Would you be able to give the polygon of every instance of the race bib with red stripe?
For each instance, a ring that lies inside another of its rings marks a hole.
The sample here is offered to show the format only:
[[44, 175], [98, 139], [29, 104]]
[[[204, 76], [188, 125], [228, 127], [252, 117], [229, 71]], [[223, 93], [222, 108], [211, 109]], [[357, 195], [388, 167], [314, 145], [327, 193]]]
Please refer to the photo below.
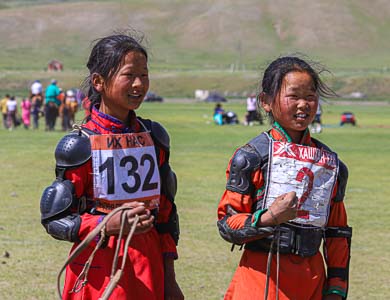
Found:
[[144, 201], [148, 208], [158, 208], [160, 196], [160, 179], [158, 165], [153, 141], [149, 133], [145, 132], [141, 133], [90, 135], [92, 152], [93, 186], [94, 199], [97, 203], [96, 207], [98, 211], [106, 213], [127, 202], [138, 201]]
[[323, 149], [283, 142], [273, 141], [270, 145], [269, 168], [264, 207], [269, 207], [275, 200], [280, 195], [291, 191], [295, 191], [298, 198], [298, 206], [299, 208], [298, 217], [291, 222], [295, 223], [320, 227], [324, 227], [328, 219], [330, 202], [338, 171], [338, 160], [336, 154]]

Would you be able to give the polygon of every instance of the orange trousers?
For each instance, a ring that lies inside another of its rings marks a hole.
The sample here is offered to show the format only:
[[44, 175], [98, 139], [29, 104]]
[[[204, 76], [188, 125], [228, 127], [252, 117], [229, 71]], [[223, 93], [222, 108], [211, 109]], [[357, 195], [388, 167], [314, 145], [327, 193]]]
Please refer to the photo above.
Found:
[[[280, 255], [279, 282], [279, 300], [293, 299], [300, 300], [322, 300], [322, 292], [326, 277], [322, 255], [319, 251], [315, 256], [303, 258], [299, 256], [291, 254]], [[254, 252], [246, 249], [243, 254], [239, 265], [228, 288], [224, 298], [226, 300], [243, 300], [264, 299], [265, 286], [266, 282], [266, 274], [268, 254], [260, 252]], [[276, 299], [276, 281], [277, 267], [276, 254], [272, 255], [271, 272], [269, 282], [268, 300], [272, 300]]]

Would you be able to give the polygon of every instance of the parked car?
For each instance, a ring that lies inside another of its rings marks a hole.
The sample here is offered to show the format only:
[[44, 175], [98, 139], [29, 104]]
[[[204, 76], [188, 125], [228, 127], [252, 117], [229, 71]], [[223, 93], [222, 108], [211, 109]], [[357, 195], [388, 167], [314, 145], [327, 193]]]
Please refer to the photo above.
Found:
[[144, 99], [145, 102], [163, 102], [164, 98], [160, 96], [155, 93], [151, 92], [147, 92], [147, 93]]
[[344, 112], [341, 116], [340, 126], [343, 126], [345, 124], [352, 124], [354, 127], [356, 124], [356, 120], [354, 114], [351, 112]]
[[225, 98], [221, 95], [217, 93], [213, 92], [214, 93], [211, 93], [206, 97], [204, 101], [207, 102], [227, 102], [226, 98]]

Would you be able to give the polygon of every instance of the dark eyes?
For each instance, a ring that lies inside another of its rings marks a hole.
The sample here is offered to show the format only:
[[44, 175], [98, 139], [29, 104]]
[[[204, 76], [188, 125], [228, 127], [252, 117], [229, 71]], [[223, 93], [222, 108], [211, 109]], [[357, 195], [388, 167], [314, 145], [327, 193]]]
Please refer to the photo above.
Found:
[[287, 97], [289, 100], [296, 101], [300, 99], [305, 99], [307, 101], [316, 101], [317, 98], [314, 95], [312, 96], [301, 97], [296, 95], [287, 95]]
[[122, 74], [125, 76], [131, 78], [139, 76], [140, 77], [146, 78], [148, 77], [148, 73], [140, 74], [139, 75], [131, 73], [124, 73], [126, 74]]

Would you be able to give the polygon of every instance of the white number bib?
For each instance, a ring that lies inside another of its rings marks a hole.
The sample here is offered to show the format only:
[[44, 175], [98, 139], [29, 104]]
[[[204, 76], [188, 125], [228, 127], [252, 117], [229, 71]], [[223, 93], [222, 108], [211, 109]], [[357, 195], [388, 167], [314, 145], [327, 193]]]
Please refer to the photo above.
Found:
[[97, 201], [97, 210], [104, 212], [108, 212], [121, 205], [126, 202], [139, 201], [145, 202], [149, 208], [153, 208], [158, 207], [160, 196], [160, 179], [158, 165], [153, 141], [149, 133], [145, 132], [140, 132], [142, 133], [90, 135], [92, 154], [93, 184], [94, 199]]
[[292, 191], [296, 192], [298, 199], [298, 206], [299, 208], [298, 217], [291, 222], [300, 224], [321, 227], [325, 226], [328, 218], [330, 202], [338, 171], [338, 160], [336, 154], [322, 149], [289, 143], [271, 141], [270, 146], [269, 167], [265, 201], [264, 206], [269, 207], [279, 195]]

